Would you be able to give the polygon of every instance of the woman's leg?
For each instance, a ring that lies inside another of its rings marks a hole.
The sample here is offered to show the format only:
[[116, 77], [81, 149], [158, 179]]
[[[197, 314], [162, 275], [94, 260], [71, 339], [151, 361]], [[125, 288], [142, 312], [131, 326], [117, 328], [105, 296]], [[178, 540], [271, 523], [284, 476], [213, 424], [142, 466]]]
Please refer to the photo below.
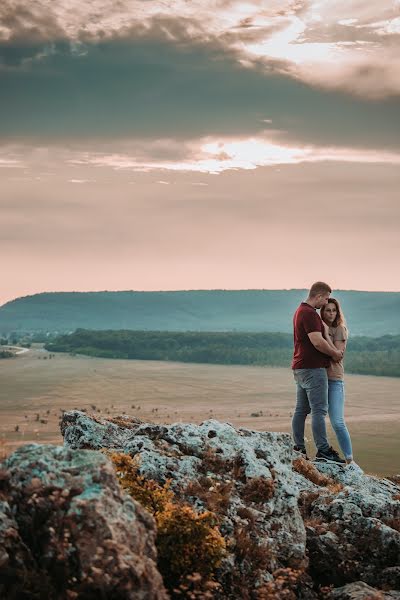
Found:
[[347, 462], [353, 459], [351, 439], [344, 420], [344, 402], [345, 398], [344, 387], [344, 382], [339, 380], [328, 380], [328, 411], [331, 424], [335, 432], [338, 442]]

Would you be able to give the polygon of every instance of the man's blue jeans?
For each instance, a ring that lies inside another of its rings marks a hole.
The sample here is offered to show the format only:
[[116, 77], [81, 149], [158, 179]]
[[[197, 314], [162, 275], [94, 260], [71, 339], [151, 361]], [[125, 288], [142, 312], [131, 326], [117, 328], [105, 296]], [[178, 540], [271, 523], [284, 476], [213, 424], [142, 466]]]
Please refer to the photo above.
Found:
[[346, 459], [348, 460], [352, 459], [352, 447], [350, 435], [346, 426], [344, 419], [344, 405], [345, 401], [344, 382], [341, 380], [328, 380], [328, 393], [329, 415], [332, 427], [334, 430], [341, 449]]
[[312, 431], [315, 444], [318, 450], [325, 451], [329, 449], [329, 444], [327, 438], [326, 426], [325, 419], [328, 412], [328, 383], [327, 372], [325, 368], [315, 368], [311, 369], [296, 369], [293, 371], [297, 389], [297, 398], [296, 405], [292, 421], [292, 427], [294, 443], [301, 448], [305, 448], [304, 435], [306, 416], [311, 413], [312, 423]]

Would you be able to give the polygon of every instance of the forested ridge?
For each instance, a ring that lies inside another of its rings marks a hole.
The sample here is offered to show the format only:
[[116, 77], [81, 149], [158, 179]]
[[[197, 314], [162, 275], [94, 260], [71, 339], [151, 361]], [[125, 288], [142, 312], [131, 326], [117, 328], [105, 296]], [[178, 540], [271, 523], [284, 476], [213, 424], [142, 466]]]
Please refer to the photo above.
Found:
[[[16, 299], [0, 307], [0, 333], [8, 335], [12, 332], [49, 332], [68, 333], [80, 328], [99, 330], [117, 330], [121, 329], [159, 331], [281, 332], [288, 333], [292, 332], [292, 316], [298, 305], [307, 295], [307, 290], [206, 290], [143, 292], [135, 291], [113, 292], [65, 292], [43, 293]], [[400, 335], [400, 292], [334, 291], [334, 296], [341, 301], [352, 334], [377, 337], [387, 334]]]
[[[174, 361], [217, 364], [262, 365], [290, 367], [292, 355], [293, 339], [291, 334], [279, 333], [198, 332], [144, 331], [118, 330], [91, 330], [79, 329], [71, 334], [58, 336], [54, 341], [45, 345], [48, 350], [54, 352], [65, 352], [109, 358]], [[388, 335], [376, 338], [362, 336], [350, 337], [345, 358], [345, 366], [346, 372], [352, 373], [400, 377], [400, 335], [395, 336]]]

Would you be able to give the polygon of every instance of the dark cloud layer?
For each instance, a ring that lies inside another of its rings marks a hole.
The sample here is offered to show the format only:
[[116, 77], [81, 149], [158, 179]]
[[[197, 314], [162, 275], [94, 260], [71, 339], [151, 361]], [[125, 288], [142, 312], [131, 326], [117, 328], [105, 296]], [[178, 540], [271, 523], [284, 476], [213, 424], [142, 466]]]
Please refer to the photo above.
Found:
[[[273, 63], [270, 72], [241, 66], [234, 56], [215, 43], [177, 42], [162, 40], [160, 26], [146, 33], [142, 32], [133, 40], [131, 31], [107, 41], [86, 41], [72, 45], [61, 39], [51, 45], [17, 44], [15, 38], [2, 48], [9, 67], [12, 63], [14, 67], [0, 70], [1, 95], [0, 100], [1, 119], [0, 132], [3, 136], [43, 136], [47, 137], [80, 136], [125, 136], [190, 138], [207, 135], [252, 135], [268, 127], [262, 119], [272, 119], [271, 127], [282, 131], [284, 139], [327, 145], [340, 145], [391, 148], [400, 147], [400, 121], [398, 117], [398, 103], [394, 99], [378, 102], [362, 101], [343, 94], [314, 89], [273, 70]], [[26, 57], [30, 52], [40, 56], [40, 60], [33, 60], [17, 69], [18, 58]]]

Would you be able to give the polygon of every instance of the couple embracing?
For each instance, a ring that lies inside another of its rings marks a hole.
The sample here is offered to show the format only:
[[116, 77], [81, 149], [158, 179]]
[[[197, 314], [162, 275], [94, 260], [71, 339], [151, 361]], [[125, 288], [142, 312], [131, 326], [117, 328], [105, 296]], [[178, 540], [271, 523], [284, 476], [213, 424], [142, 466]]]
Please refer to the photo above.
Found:
[[[294, 450], [307, 457], [304, 438], [306, 416], [311, 413], [313, 439], [317, 448], [316, 460], [347, 465], [348, 469], [362, 473], [361, 468], [354, 462], [350, 436], [344, 420], [344, 374], [343, 361], [348, 335], [345, 320], [339, 302], [330, 296], [332, 291], [329, 285], [323, 282], [317, 282], [312, 285], [306, 300], [300, 304], [293, 317], [294, 341], [294, 353], [292, 367], [297, 389], [297, 400], [292, 422]], [[328, 413], [329, 417], [345, 459], [340, 458], [339, 454], [330, 445], [327, 438], [325, 418]], [[321, 316], [316, 312], [319, 308]]]

